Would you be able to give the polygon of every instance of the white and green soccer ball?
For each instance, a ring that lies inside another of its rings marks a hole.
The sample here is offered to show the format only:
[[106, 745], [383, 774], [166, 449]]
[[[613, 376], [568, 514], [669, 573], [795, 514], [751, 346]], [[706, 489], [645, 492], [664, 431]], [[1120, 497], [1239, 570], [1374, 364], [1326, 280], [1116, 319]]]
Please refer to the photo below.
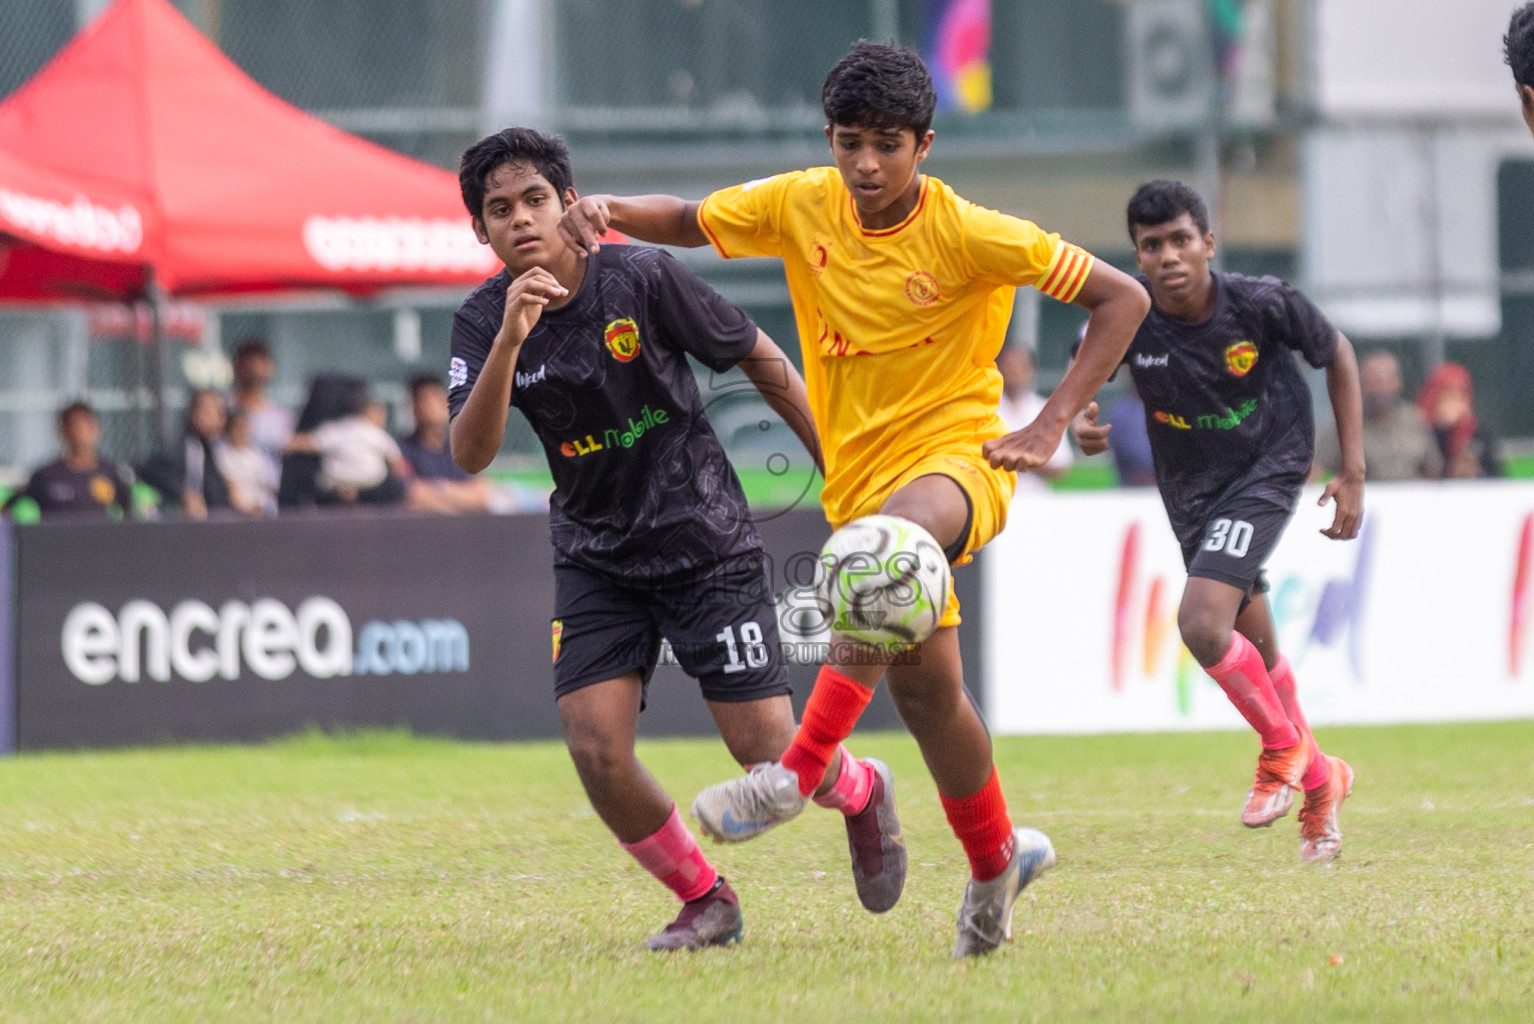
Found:
[[872, 515], [852, 521], [833, 533], [821, 551], [821, 562], [827, 569], [820, 588], [821, 606], [832, 614], [831, 632], [835, 638], [888, 647], [919, 643], [935, 632], [945, 607], [950, 577], [948, 561], [940, 545], [925, 528], [909, 520], [890, 515]]

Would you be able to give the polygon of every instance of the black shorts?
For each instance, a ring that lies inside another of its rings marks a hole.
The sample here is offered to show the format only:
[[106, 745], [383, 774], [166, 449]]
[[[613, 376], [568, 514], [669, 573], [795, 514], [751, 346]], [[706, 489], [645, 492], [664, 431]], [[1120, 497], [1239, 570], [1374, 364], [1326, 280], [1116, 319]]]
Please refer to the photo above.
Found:
[[1265, 479], [1260, 486], [1231, 488], [1211, 503], [1200, 517], [1174, 518], [1172, 525], [1181, 546], [1185, 565], [1189, 576], [1213, 579], [1241, 589], [1247, 596], [1268, 591], [1263, 566], [1277, 544], [1293, 512], [1303, 480], [1292, 481], [1292, 486], [1274, 487], [1275, 481]]
[[661, 583], [622, 581], [574, 565], [557, 565], [553, 645], [556, 698], [583, 687], [638, 671], [646, 688], [659, 657], [663, 637], [669, 641], [680, 667], [699, 682], [703, 696], [710, 701], [743, 702], [791, 694], [764, 557], [756, 553], [729, 559], [674, 580]]

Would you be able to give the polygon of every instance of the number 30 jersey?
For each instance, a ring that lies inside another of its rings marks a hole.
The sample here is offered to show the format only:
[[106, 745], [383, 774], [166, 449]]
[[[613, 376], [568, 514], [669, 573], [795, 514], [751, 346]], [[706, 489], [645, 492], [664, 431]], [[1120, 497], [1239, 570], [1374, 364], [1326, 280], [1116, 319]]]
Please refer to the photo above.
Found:
[[1239, 480], [1248, 488], [1273, 491], [1264, 496], [1292, 510], [1298, 486], [1308, 475], [1314, 450], [1314, 426], [1310, 392], [1291, 353], [1298, 352], [1315, 368], [1329, 365], [1336, 351], [1337, 332], [1318, 308], [1299, 292], [1276, 278], [1219, 273], [1212, 275], [1216, 298], [1210, 316], [1198, 324], [1181, 321], [1153, 308], [1143, 322], [1124, 358], [1144, 405], [1157, 482], [1175, 529], [1181, 519], [1202, 519], [1204, 510]]

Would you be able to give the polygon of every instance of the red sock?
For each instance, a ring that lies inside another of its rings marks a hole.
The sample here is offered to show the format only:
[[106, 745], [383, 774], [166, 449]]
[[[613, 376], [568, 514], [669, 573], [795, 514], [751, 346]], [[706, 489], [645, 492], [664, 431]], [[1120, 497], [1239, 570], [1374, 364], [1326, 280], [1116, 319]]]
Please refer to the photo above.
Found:
[[835, 751], [852, 732], [858, 719], [873, 697], [873, 690], [858, 683], [831, 666], [825, 665], [820, 669], [793, 742], [781, 759], [782, 764], [798, 773], [800, 793], [807, 796], [820, 786]]
[[1269, 675], [1287, 717], [1310, 742], [1312, 753], [1311, 765], [1302, 779], [1302, 787], [1308, 791], [1326, 784], [1330, 777], [1329, 761], [1321, 751], [1310, 730], [1297, 699], [1297, 688], [1290, 664], [1281, 653], [1274, 668], [1269, 671]]
[[684, 902], [690, 902], [707, 894], [718, 878], [717, 872], [704, 856], [695, 838], [686, 828], [674, 804], [667, 822], [655, 833], [634, 843], [619, 843], [626, 851]]
[[1301, 734], [1285, 713], [1259, 652], [1243, 634], [1234, 631], [1232, 645], [1218, 664], [1205, 670], [1218, 683], [1241, 714], [1258, 733], [1264, 749], [1283, 749], [1299, 743]]
[[963, 846], [971, 866], [972, 876], [978, 881], [988, 881], [1002, 874], [1010, 863], [1014, 850], [1013, 826], [1007, 812], [1005, 799], [1001, 791], [998, 774], [993, 764], [992, 776], [979, 792], [964, 798], [951, 798], [939, 793], [940, 799], [950, 825]]
[[838, 810], [850, 817], [865, 810], [872, 794], [874, 770], [872, 765], [854, 758], [844, 745], [838, 748], [841, 754], [840, 771], [832, 787], [824, 794], [814, 798], [814, 802], [820, 806]]

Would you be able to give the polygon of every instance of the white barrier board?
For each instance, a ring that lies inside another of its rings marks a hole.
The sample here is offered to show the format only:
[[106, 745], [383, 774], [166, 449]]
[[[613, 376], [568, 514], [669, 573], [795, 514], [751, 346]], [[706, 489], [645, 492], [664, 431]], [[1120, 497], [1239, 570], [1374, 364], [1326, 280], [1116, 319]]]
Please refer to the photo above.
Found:
[[[1308, 488], [1266, 569], [1281, 646], [1294, 667], [1303, 706], [1312, 724], [1356, 724], [1534, 717], [1534, 483], [1495, 481], [1376, 485], [1366, 488], [1364, 534], [1352, 542], [1330, 541], [1318, 532], [1332, 521], [1331, 507], [1317, 508], [1320, 487]], [[1159, 499], [1153, 489], [1019, 497], [1006, 530], [987, 550], [983, 587], [987, 718], [997, 733], [1072, 733], [1245, 727], [1236, 712], [1180, 643], [1175, 620], [1186, 572]]]

